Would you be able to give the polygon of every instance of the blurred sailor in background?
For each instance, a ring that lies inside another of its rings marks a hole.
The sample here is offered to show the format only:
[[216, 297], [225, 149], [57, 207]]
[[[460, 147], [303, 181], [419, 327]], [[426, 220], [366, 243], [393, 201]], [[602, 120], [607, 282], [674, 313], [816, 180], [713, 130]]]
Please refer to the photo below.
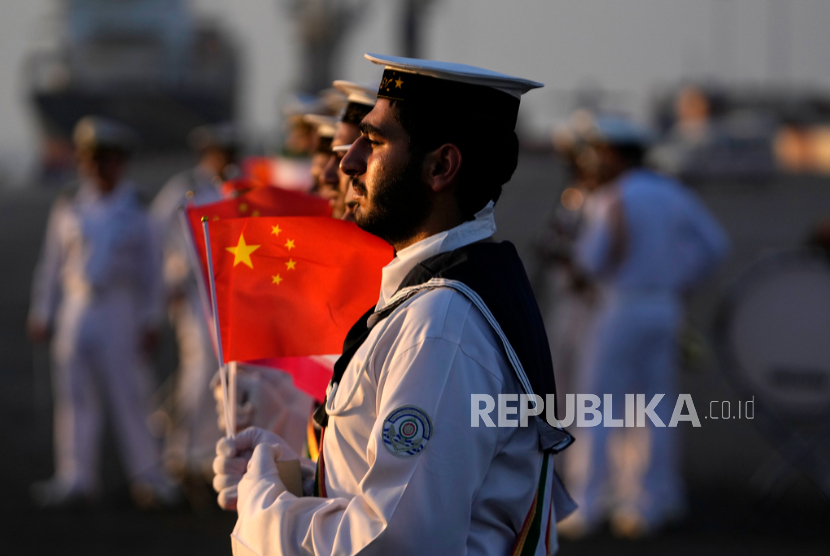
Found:
[[231, 123], [196, 128], [189, 137], [190, 145], [201, 154], [198, 165], [171, 178], [154, 199], [151, 210], [157, 249], [161, 250], [164, 297], [177, 339], [179, 367], [175, 375], [172, 409], [172, 426], [165, 452], [165, 463], [174, 473], [184, 476], [204, 476], [209, 472], [215, 443], [221, 436], [216, 427], [210, 382], [218, 366], [193, 263], [192, 247], [180, 220], [179, 209], [187, 204], [203, 205], [223, 200], [222, 183], [237, 173], [236, 161], [240, 140], [237, 130]]
[[311, 175], [314, 183], [310, 193], [317, 195], [321, 195], [323, 185], [322, 180], [323, 170], [329, 159], [332, 153], [331, 146], [337, 122], [337, 118], [331, 116], [316, 114], [308, 114], [303, 117], [305, 122], [311, 124], [315, 130], [315, 135], [311, 165]]
[[377, 100], [378, 91], [376, 87], [362, 85], [347, 81], [337, 80], [332, 83], [336, 89], [346, 95], [347, 103], [340, 115], [332, 142], [332, 155], [324, 167], [322, 176], [324, 197], [328, 198], [333, 210], [332, 217], [337, 218], [342, 218], [347, 214], [346, 197], [351, 177], [340, 170], [340, 162], [348, 149], [360, 134], [358, 126], [365, 115], [371, 111]]
[[117, 441], [135, 501], [142, 505], [173, 503], [178, 495], [175, 486], [161, 473], [159, 450], [147, 427], [149, 382], [143, 350], [150, 347], [159, 321], [155, 274], [157, 270], [146, 212], [133, 185], [123, 179], [129, 153], [137, 141], [131, 131], [116, 122], [88, 116], [79, 122], [74, 130], [80, 185], [75, 195], [62, 195], [55, 203], [50, 214], [42, 254], [36, 270], [28, 326], [31, 339], [45, 342], [54, 327], [53, 367], [55, 478], [34, 485], [32, 491], [36, 502], [46, 507], [59, 507], [92, 500], [99, 492], [99, 459], [104, 399], [111, 413]]
[[[644, 394], [648, 402], [657, 393], [665, 396], [654, 412], [668, 425], [677, 397], [676, 377], [678, 336], [684, 294], [710, 274], [725, 257], [729, 244], [723, 230], [699, 199], [680, 183], [642, 168], [642, 162], [651, 138], [650, 131], [625, 118], [597, 117], [586, 135], [591, 149], [581, 159], [597, 185], [586, 211], [586, 224], [578, 240], [576, 254], [579, 265], [599, 284], [601, 303], [586, 350], [578, 391], [597, 395], [612, 394], [615, 418], [622, 418], [626, 393]], [[621, 536], [636, 537], [659, 528], [684, 508], [684, 491], [680, 474], [677, 430], [671, 428], [649, 426], [650, 445], [639, 484], [630, 498], [608, 509], [603, 491], [608, 479], [608, 428], [601, 426], [580, 429], [580, 441], [590, 449], [590, 461], [585, 482], [574, 486], [580, 510], [566, 527], [577, 534], [592, 530], [611, 511], [611, 530]]]

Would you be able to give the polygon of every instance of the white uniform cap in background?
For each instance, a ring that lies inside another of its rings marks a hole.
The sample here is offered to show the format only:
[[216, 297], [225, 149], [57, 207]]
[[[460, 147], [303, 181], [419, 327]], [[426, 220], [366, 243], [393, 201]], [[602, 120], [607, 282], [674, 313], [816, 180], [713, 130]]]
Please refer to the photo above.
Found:
[[303, 121], [312, 126], [315, 127], [317, 135], [320, 137], [333, 137], [335, 132], [336, 125], [338, 121], [336, 117], [317, 114], [307, 114], [303, 116]]
[[336, 116], [345, 106], [347, 102], [346, 97], [342, 92], [332, 87], [319, 92], [319, 98], [323, 109], [313, 111], [313, 112], [327, 115]]
[[77, 149], [91, 150], [105, 148], [122, 150], [129, 153], [137, 148], [140, 142], [139, 136], [132, 130], [119, 122], [96, 116], [87, 116], [78, 121], [73, 132], [73, 143]]
[[325, 103], [321, 97], [315, 94], [301, 93], [293, 93], [285, 100], [281, 106], [281, 114], [288, 120], [299, 118], [308, 113], [322, 113], [326, 111]]
[[347, 102], [361, 104], [373, 107], [376, 103], [378, 95], [377, 87], [357, 83], [343, 80], [335, 80], [333, 83], [334, 88], [347, 96]]
[[337, 115], [343, 108], [347, 102], [344, 94], [333, 87], [322, 90], [317, 94], [296, 93], [291, 95], [281, 106], [281, 113], [286, 119], [299, 118], [307, 114]]
[[361, 121], [372, 109], [376, 105], [378, 91], [376, 87], [369, 86], [342, 80], [335, 80], [332, 85], [339, 91], [347, 96], [347, 103], [340, 115], [340, 121], [344, 123], [355, 125], [359, 125]]

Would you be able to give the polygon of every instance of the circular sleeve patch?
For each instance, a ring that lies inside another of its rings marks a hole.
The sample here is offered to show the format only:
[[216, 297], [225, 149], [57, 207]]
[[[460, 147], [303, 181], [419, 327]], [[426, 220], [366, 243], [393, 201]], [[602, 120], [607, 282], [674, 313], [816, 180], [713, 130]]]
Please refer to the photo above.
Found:
[[415, 456], [424, 450], [432, 434], [432, 426], [431, 419], [425, 411], [415, 406], [407, 405], [393, 410], [385, 420], [383, 424], [382, 440], [386, 448], [394, 455], [401, 457]]

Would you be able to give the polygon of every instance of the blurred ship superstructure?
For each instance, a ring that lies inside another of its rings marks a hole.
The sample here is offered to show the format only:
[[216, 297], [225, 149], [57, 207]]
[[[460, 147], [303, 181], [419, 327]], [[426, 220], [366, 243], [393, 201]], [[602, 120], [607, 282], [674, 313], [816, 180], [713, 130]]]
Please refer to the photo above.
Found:
[[681, 87], [657, 95], [653, 108], [653, 119], [662, 133], [663, 141], [653, 153], [654, 162], [664, 170], [680, 175], [686, 180], [713, 179], [769, 179], [779, 172], [801, 174], [830, 174], [830, 91], [818, 89], [792, 89], [768, 87], [711, 87], [687, 84]]
[[233, 119], [237, 79], [237, 56], [233, 46], [217, 25], [195, 19], [185, 0], [61, 0], [56, 43], [51, 49], [34, 52], [27, 63], [29, 90], [48, 141], [67, 137], [77, 120], [87, 114], [96, 114], [120, 120], [140, 133], [147, 148], [167, 148], [183, 146], [188, 132], [197, 125]]

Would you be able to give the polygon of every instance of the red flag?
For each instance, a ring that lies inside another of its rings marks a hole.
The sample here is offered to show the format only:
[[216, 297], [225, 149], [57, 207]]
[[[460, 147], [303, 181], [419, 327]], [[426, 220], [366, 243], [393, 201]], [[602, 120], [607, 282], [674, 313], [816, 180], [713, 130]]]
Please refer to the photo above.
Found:
[[361, 230], [353, 223], [322, 217], [260, 217], [210, 221], [209, 229], [214, 268], [222, 344], [226, 361], [247, 361], [258, 359], [340, 353], [347, 332], [362, 314], [377, 302], [381, 279], [381, 269], [393, 258], [393, 250], [387, 243]]
[[[206, 216], [213, 220], [228, 218], [234, 218], [264, 216], [330, 216], [331, 212], [328, 202], [318, 197], [299, 192], [286, 190], [270, 186], [254, 187], [240, 196], [211, 204], [194, 207], [188, 207], [188, 213], [193, 217], [190, 222], [199, 222], [202, 216]], [[229, 183], [233, 184], [256, 183], [249, 180], [237, 180]]]
[[268, 216], [331, 216], [331, 207], [326, 200], [306, 194], [267, 186], [255, 188], [235, 198], [199, 206], [187, 206], [186, 212], [197, 252], [201, 263], [205, 280], [207, 276], [206, 253], [201, 219], [206, 216], [211, 222], [223, 219]]
[[250, 177], [258, 182], [287, 190], [302, 191], [309, 191], [313, 186], [313, 180], [311, 176], [311, 164], [310, 159], [304, 158], [297, 159], [284, 157], [276, 157], [272, 158], [251, 156], [246, 158], [242, 161], [243, 175]]
[[224, 198], [232, 198], [246, 193], [255, 188], [268, 186], [268, 184], [260, 181], [254, 177], [242, 177], [226, 181], [222, 184], [221, 191]]
[[256, 157], [252, 156], [245, 158], [242, 162], [242, 167], [243, 175], [250, 177], [258, 182], [270, 185], [274, 185], [273, 161], [265, 157]]

